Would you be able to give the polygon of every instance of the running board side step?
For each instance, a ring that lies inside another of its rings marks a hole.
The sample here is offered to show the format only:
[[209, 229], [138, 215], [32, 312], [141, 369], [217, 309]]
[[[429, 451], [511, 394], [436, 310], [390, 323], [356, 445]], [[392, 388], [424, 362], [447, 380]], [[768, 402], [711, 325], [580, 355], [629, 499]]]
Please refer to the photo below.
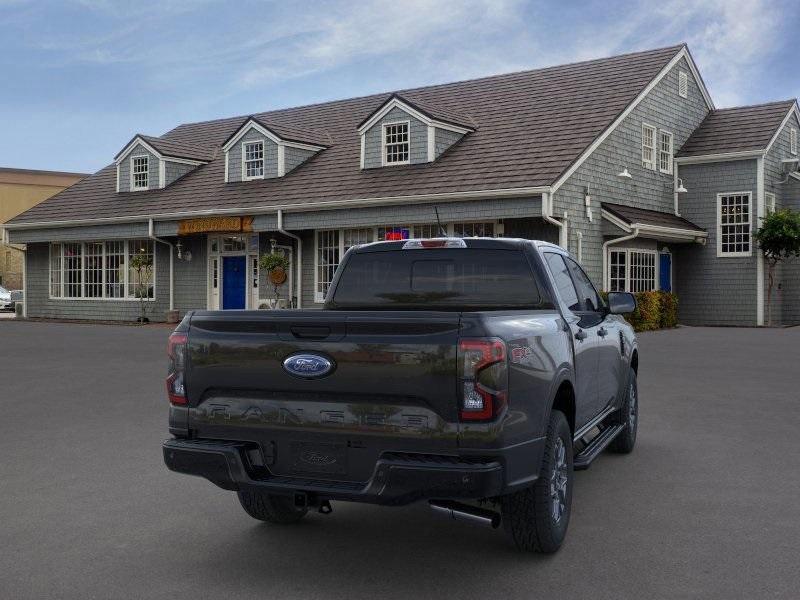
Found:
[[615, 424], [605, 428], [583, 448], [579, 454], [575, 455], [573, 462], [573, 466], [574, 470], [587, 470], [593, 461], [625, 428], [626, 424]]

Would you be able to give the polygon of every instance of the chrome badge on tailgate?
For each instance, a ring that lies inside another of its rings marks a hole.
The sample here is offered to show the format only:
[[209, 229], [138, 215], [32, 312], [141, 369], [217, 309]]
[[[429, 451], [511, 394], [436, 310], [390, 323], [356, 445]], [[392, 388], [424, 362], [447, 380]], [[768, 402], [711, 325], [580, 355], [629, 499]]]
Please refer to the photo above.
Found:
[[329, 359], [321, 355], [306, 353], [290, 355], [283, 362], [283, 367], [286, 372], [296, 377], [305, 378], [316, 378], [324, 376], [328, 374], [333, 370], [334, 366], [333, 362]]

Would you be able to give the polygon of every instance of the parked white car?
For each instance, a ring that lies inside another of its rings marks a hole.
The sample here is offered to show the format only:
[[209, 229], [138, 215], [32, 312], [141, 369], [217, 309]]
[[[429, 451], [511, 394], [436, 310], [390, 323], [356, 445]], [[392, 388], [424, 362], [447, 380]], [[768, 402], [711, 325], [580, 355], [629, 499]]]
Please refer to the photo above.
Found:
[[14, 310], [14, 302], [12, 301], [11, 292], [0, 286], [0, 310]]

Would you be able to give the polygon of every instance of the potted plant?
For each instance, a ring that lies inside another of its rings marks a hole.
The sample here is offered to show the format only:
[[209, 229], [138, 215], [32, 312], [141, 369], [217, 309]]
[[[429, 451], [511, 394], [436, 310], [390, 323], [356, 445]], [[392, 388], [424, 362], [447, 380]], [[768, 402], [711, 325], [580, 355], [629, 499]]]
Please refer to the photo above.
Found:
[[153, 264], [152, 257], [147, 253], [140, 251], [132, 256], [130, 262], [130, 266], [135, 275], [134, 288], [134, 296], [139, 299], [140, 307], [140, 315], [136, 321], [146, 324], [149, 320], [146, 315], [147, 309], [147, 302], [149, 298], [152, 280]]
[[287, 278], [287, 272], [290, 267], [290, 261], [284, 254], [275, 252], [274, 253], [264, 254], [260, 257], [259, 266], [267, 272], [267, 277], [271, 285], [273, 286], [274, 300], [273, 308], [279, 308], [280, 294], [280, 286], [286, 282]]

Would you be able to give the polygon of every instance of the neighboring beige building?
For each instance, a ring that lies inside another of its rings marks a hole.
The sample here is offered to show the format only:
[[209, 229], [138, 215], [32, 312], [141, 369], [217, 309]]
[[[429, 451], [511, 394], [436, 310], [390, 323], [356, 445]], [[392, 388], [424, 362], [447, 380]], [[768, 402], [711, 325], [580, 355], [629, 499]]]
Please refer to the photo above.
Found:
[[[75, 183], [87, 175], [82, 173], [47, 171], [7, 168], [0, 168], [0, 227], [7, 221]], [[8, 289], [22, 289], [22, 252], [18, 246], [3, 244], [0, 237], [0, 285]]]

